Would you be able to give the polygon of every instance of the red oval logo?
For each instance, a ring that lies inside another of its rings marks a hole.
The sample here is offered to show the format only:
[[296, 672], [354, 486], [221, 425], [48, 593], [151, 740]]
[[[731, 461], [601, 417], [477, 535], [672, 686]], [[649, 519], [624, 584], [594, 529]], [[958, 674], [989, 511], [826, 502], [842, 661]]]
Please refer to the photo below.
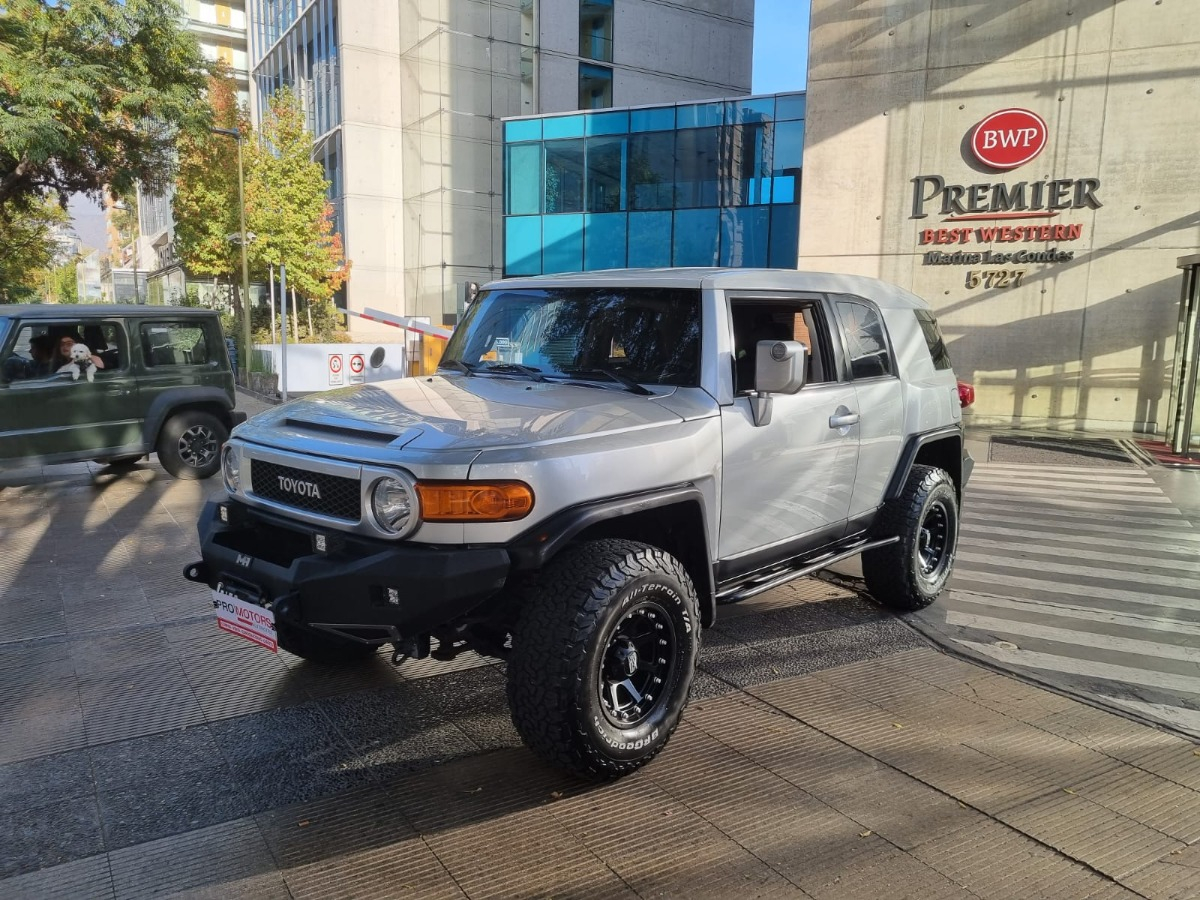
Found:
[[997, 169], [1011, 169], [1032, 161], [1042, 150], [1046, 144], [1048, 131], [1045, 121], [1035, 113], [1025, 109], [1011, 108], [992, 113], [975, 127], [971, 137], [971, 147], [977, 159], [988, 166]]

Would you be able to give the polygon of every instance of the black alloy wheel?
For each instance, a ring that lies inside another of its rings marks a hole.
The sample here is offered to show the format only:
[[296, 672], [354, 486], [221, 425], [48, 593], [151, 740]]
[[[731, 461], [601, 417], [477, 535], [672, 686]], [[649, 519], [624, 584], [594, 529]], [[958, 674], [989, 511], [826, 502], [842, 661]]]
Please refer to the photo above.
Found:
[[170, 417], [161, 429], [156, 448], [159, 460], [167, 471], [177, 478], [193, 480], [209, 478], [220, 469], [220, 451], [228, 436], [228, 430], [223, 422], [214, 415], [204, 410], [191, 409], [179, 412]]
[[656, 711], [666, 696], [664, 685], [671, 684], [677, 650], [677, 639], [671, 618], [666, 609], [656, 601], [645, 601], [626, 612], [611, 631], [604, 654], [601, 658], [598, 685], [601, 704], [608, 721], [618, 728], [630, 728], [636, 726]]
[[925, 465], [913, 465], [900, 497], [886, 503], [879, 516], [874, 536], [882, 538], [895, 537], [896, 542], [865, 552], [862, 557], [863, 574], [869, 594], [885, 606], [900, 611], [918, 610], [934, 602], [944, 588], [952, 571], [958, 537], [958, 502], [956, 486], [946, 470]]

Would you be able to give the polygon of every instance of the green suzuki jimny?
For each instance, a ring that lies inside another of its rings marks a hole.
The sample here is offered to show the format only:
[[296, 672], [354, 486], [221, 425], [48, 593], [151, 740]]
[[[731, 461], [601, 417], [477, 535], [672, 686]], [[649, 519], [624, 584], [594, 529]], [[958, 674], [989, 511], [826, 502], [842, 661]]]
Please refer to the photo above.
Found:
[[164, 306], [105, 305], [0, 305], [0, 467], [95, 460], [115, 465], [130, 465], [153, 451], [171, 475], [192, 480], [211, 477], [220, 467], [220, 450], [232, 428], [246, 417], [235, 409], [234, 378], [216, 311]]

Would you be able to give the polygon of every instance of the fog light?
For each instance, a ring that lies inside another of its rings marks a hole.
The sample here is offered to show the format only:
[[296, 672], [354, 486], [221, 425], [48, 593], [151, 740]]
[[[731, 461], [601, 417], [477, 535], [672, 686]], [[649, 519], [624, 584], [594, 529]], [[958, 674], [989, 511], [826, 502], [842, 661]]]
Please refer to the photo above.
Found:
[[221, 504], [218, 508], [219, 517], [222, 522], [226, 524], [230, 523], [230, 514], [228, 505]]
[[389, 587], [390, 588], [386, 588], [386, 598], [389, 605], [398, 606], [400, 603], [400, 593], [398, 589]]

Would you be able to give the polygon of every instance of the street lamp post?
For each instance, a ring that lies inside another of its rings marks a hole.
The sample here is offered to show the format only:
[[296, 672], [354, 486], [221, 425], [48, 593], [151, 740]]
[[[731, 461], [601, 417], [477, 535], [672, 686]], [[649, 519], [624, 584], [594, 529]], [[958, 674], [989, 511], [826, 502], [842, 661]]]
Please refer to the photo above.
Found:
[[245, 213], [242, 137], [241, 132], [237, 129], [211, 128], [212, 132], [232, 137], [237, 141], [237, 148], [240, 236], [242, 271], [243, 368], [247, 375], [242, 382], [247, 382], [250, 366], [251, 342], [251, 326], [247, 247], [248, 237], [246, 230]]

